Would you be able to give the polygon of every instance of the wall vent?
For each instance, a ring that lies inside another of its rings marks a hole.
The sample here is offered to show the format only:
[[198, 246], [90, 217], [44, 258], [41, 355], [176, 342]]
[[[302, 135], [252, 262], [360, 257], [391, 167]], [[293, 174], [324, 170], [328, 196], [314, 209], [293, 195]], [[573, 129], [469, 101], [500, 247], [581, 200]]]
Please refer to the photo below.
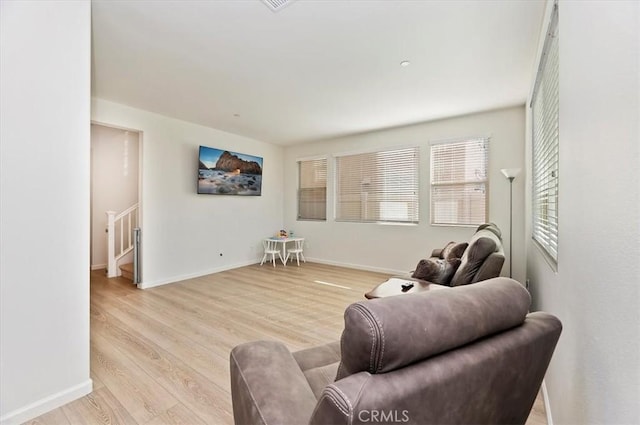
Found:
[[281, 10], [294, 1], [292, 0], [262, 0], [273, 12], [277, 12]]

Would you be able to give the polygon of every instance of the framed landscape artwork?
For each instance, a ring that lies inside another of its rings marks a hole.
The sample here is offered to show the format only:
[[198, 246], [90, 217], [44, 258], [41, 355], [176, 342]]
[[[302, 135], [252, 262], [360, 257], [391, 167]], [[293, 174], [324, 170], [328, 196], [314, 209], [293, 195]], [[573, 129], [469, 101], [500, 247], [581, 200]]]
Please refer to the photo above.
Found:
[[263, 158], [214, 148], [199, 146], [198, 194], [234, 195], [253, 196], [261, 196]]

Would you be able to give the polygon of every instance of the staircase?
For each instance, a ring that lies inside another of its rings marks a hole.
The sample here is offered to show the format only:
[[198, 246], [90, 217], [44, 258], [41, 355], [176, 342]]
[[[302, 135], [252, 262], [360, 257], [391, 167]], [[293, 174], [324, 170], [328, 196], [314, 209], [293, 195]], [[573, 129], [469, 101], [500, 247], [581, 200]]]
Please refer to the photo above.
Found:
[[[108, 265], [107, 269], [108, 277], [116, 277], [122, 275], [135, 282], [134, 275], [134, 268], [132, 263], [119, 265], [118, 264], [121, 259], [134, 250], [135, 239], [133, 233], [134, 228], [138, 228], [139, 218], [139, 205], [135, 204], [118, 214], [114, 211], [106, 211], [108, 227], [107, 229], [108, 237]], [[130, 254], [127, 259], [131, 258]]]

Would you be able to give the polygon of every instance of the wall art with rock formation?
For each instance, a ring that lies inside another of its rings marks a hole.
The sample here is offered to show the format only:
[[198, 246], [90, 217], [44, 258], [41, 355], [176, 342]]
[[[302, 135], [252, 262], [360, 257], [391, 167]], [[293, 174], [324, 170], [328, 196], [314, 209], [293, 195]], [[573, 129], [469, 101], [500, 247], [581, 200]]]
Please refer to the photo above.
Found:
[[262, 173], [263, 159], [260, 157], [227, 151], [209, 147], [199, 146], [198, 194], [240, 195], [261, 196]]

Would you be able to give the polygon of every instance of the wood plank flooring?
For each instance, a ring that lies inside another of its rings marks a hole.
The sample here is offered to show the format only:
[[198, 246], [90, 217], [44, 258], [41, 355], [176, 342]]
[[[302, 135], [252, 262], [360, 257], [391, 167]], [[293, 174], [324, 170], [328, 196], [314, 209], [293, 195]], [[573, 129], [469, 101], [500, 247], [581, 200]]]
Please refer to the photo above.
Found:
[[[91, 375], [94, 385], [93, 393], [28, 422], [35, 425], [118, 424], [154, 425], [169, 424], [233, 424], [229, 378], [229, 352], [236, 344], [259, 339], [276, 339], [282, 341], [293, 351], [311, 347], [339, 339], [343, 325], [343, 313], [346, 305], [363, 299], [363, 293], [386, 279], [389, 275], [310, 263], [299, 266], [277, 267], [253, 265], [146, 290], [138, 290], [127, 280], [120, 278], [107, 279], [102, 270], [91, 273]], [[547, 425], [544, 408], [539, 396], [527, 425]]]

